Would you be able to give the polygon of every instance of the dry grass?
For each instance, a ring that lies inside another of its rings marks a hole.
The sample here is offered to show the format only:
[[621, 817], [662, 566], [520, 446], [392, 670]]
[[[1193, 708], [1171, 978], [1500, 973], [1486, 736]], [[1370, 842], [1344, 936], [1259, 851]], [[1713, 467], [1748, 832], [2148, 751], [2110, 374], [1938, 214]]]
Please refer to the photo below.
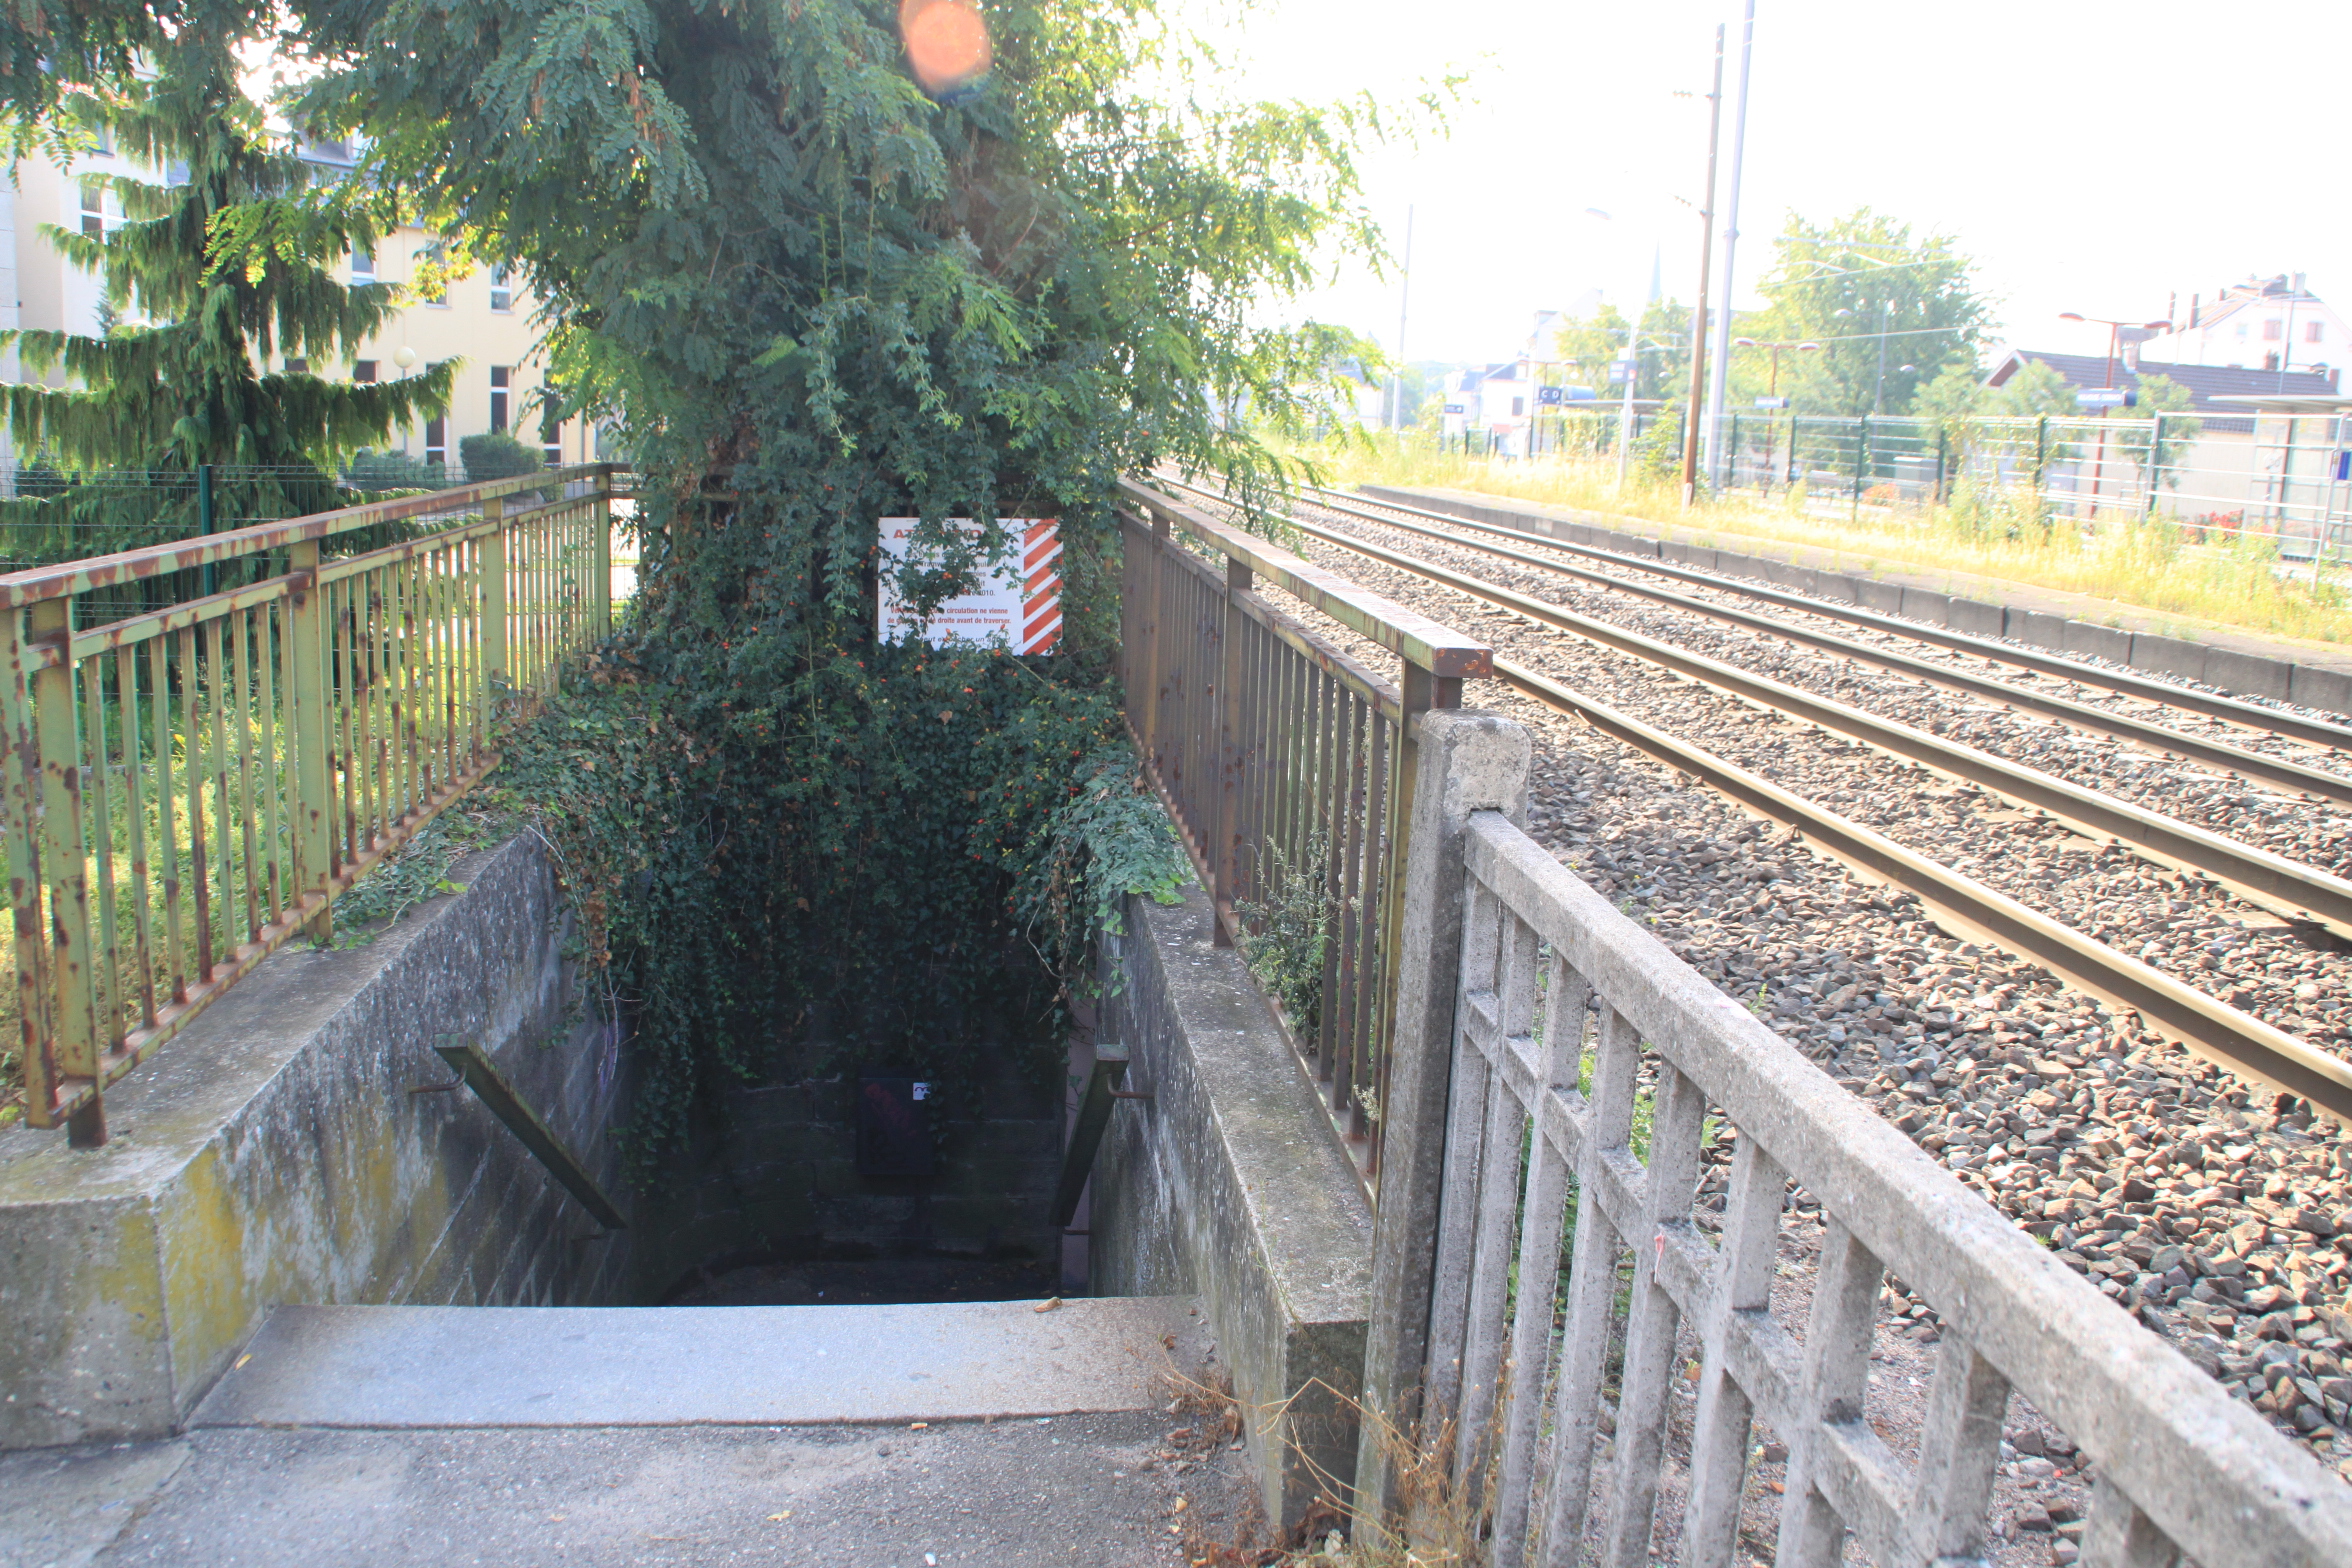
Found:
[[2104, 515], [2088, 527], [2061, 516], [2045, 527], [2027, 497], [2007, 493], [1959, 494], [1952, 505], [1917, 512], [1865, 507], [1857, 520], [1802, 511], [1800, 498], [1728, 497], [1684, 509], [1677, 483], [1636, 472], [1620, 490], [1613, 463], [1568, 458], [1505, 462], [1438, 453], [1423, 445], [1376, 439], [1298, 449], [1338, 487], [1363, 483], [1447, 487], [1626, 516], [1654, 528], [1662, 523], [1730, 543], [1733, 537], [1859, 553], [1873, 567], [1970, 574], [2094, 597], [2206, 625], [2326, 643], [2352, 643], [2352, 598], [2338, 569], [2316, 584], [2307, 565], [2282, 572], [2272, 542], [2258, 537], [2231, 544], [2202, 543], [2169, 521]]
[[[1252, 1516], [1228, 1540], [1189, 1531], [1184, 1540], [1186, 1560], [1195, 1568], [1460, 1568], [1483, 1558], [1486, 1511], [1449, 1472], [1454, 1430], [1449, 1426], [1421, 1444], [1354, 1400], [1315, 1379], [1280, 1404], [1251, 1409], [1248, 1426], [1263, 1433], [1280, 1432], [1302, 1457], [1314, 1451], [1301, 1429], [1297, 1406], [1337, 1406], [1374, 1425], [1396, 1476], [1396, 1500], [1414, 1539], [1374, 1539], [1360, 1530], [1350, 1541], [1353, 1478], [1314, 1471], [1320, 1497], [1279, 1542], [1263, 1542], [1263, 1516]], [[1191, 1419], [1192, 1424], [1169, 1435], [1173, 1445], [1195, 1444], [1204, 1455], [1238, 1439], [1244, 1428], [1244, 1407], [1233, 1397], [1230, 1380], [1220, 1369], [1207, 1384], [1170, 1370], [1162, 1375], [1171, 1410]]]

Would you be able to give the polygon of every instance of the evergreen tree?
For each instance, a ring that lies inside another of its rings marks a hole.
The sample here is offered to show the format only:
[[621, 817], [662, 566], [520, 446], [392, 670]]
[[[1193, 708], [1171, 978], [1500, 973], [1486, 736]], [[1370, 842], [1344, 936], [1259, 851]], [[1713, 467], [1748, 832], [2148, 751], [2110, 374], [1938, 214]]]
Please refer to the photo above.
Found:
[[0, 390], [15, 443], [92, 480], [48, 498], [10, 503], [11, 554], [20, 561], [102, 553], [198, 532], [197, 467], [216, 464], [216, 527], [297, 515], [343, 504], [332, 471], [340, 458], [446, 406], [454, 367], [444, 364], [419, 377], [365, 386], [264, 367], [277, 358], [337, 363], [397, 308], [390, 284], [343, 285], [330, 269], [356, 246], [376, 243], [378, 199], [357, 183], [317, 184], [310, 166], [267, 136], [261, 109], [242, 92], [228, 39], [175, 40], [151, 52], [157, 71], [74, 93], [63, 107], [86, 132], [104, 131], [127, 163], [166, 176], [161, 184], [127, 173], [85, 175], [119, 206], [123, 221], [95, 235], [51, 226], [44, 233], [70, 263], [103, 278], [104, 330], [96, 337], [44, 329], [15, 335], [23, 362], [34, 377], [62, 368], [66, 387], [29, 382]]

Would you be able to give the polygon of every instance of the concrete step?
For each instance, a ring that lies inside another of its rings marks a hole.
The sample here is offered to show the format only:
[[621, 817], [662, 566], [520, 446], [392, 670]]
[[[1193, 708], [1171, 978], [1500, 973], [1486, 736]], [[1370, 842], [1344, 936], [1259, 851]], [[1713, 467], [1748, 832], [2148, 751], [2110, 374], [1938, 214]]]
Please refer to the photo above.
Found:
[[1189, 1298], [1076, 1298], [1044, 1312], [1035, 1301], [783, 1307], [657, 1308], [279, 1307], [192, 1416], [190, 1427], [444, 1428], [862, 1424], [1142, 1410], [1167, 1401], [1162, 1373], [1198, 1363], [1204, 1335]]

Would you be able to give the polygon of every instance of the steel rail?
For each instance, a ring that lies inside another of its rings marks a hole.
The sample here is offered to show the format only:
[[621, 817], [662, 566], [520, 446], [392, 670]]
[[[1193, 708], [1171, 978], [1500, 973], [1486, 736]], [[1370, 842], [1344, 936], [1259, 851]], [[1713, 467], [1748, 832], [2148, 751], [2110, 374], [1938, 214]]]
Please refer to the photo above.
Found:
[[2080, 730], [2100, 734], [2227, 773], [2340, 802], [2352, 803], [2352, 778], [2270, 757], [2222, 742], [2189, 736], [2156, 724], [1842, 638], [1595, 571], [1552, 560], [1509, 546], [1489, 543], [1426, 525], [1378, 516], [1362, 508], [1327, 500], [1309, 503], [1384, 527], [1425, 536], [1462, 548], [1502, 558], [1885, 669], [1922, 682], [2043, 715]]
[[[1348, 499], [1505, 537], [1536, 541], [1545, 547], [1776, 604], [1825, 618], [1862, 626], [2041, 673], [2332, 750], [2352, 751], [2352, 727], [2287, 713], [2221, 695], [2204, 693], [1902, 618], [1747, 583], [1654, 558], [1629, 555], [1376, 498], [1356, 496]], [[1300, 487], [1324, 495], [1344, 494], [1313, 485]]]
[[2352, 881], [1970, 748], [1511, 590], [1296, 518], [1288, 524], [1313, 537], [1710, 686], [1750, 703], [1983, 788], [2062, 821], [2088, 837], [2108, 839], [2155, 863], [2210, 878], [2246, 900], [2293, 919], [2316, 922], [2352, 939]]
[[2352, 1065], [1880, 834], [1700, 748], [1499, 656], [1494, 677], [1665, 764], [1679, 769], [1757, 814], [1795, 829], [1810, 847], [1842, 863], [1868, 882], [1913, 892], [1947, 930], [1994, 944], [2041, 967], [2114, 1008], [2134, 1011], [2195, 1053], [2249, 1079], [2301, 1097], [2340, 1119], [2352, 1115]]

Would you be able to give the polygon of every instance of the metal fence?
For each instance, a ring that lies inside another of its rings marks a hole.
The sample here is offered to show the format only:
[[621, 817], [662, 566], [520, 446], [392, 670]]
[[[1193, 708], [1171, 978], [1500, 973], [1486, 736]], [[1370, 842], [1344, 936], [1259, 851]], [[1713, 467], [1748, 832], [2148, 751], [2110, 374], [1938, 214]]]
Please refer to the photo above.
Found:
[[[1432, 960], [1449, 1024], [1398, 1042], [1449, 1095], [1441, 1157], [1411, 1155], [1413, 1169], [1440, 1181], [1433, 1233], [1392, 1230], [1384, 1207], [1379, 1251], [1404, 1292], [1375, 1303], [1375, 1349], [1408, 1322], [1425, 1354], [1368, 1365], [1367, 1405], [1403, 1411], [1409, 1385], [1424, 1391], [1416, 1432], [1471, 1495], [1490, 1479], [1487, 1562], [1647, 1564], [1671, 1447], [1682, 1457], [1681, 1562], [1724, 1565], [1767, 1552], [1742, 1516], [1777, 1515], [1773, 1561], [1790, 1568], [1862, 1559], [1893, 1568], [1983, 1561], [2005, 1409], [2014, 1388], [2074, 1439], [2096, 1467], [2081, 1560], [2098, 1568], [2163, 1568], [2185, 1552], [2207, 1567], [2352, 1562], [2352, 1490], [2066, 1267], [1550, 856], [1505, 815], [1524, 806], [1526, 742], [1497, 716], [1461, 714], [1424, 743], [1433, 770], [1421, 792], [1452, 800], [1450, 839], [1421, 819], [1415, 832], [1454, 849], [1416, 863], [1414, 893], [1456, 911], [1460, 942]], [[1934, 1308], [1943, 1329], [1919, 1431], [1890, 1438], [1872, 1418], [1873, 1331], [1883, 1279], [1891, 1273]], [[1821, 1227], [1808, 1303], [1784, 1288], [1784, 1207], [1791, 1184], [1819, 1204]], [[1787, 1447], [1784, 1490], [1773, 1498], [1749, 1471], [1757, 1422]], [[1696, 1352], [1695, 1402], [1676, 1397], [1682, 1356]], [[1709, 1138], [1732, 1144], [1727, 1173], [1702, 1159]], [[1393, 1502], [1372, 1464], [1368, 1512]], [[1393, 1261], [1435, 1253], [1417, 1282]]]
[[[1849, 515], [1965, 503], [2032, 512], [2036, 521], [2158, 517], [2185, 529], [2193, 543], [2251, 537], [2271, 540], [2286, 560], [2343, 559], [2352, 548], [2352, 415], [2249, 411], [2243, 414], [2126, 418], [2060, 417], [1935, 420], [1906, 416], [1831, 416], [1760, 410], [1726, 414], [1717, 473], [1725, 491], [1796, 497], [1811, 510]], [[1624, 434], [1617, 408], [1598, 404], [1539, 421], [1531, 440], [1538, 460], [1616, 462]], [[1679, 430], [1681, 409], [1636, 409], [1630, 429], [1637, 448], [1661, 422]], [[1466, 455], [1503, 457], [1492, 434], [1471, 431], [1459, 439]], [[1680, 453], [1678, 439], [1651, 447]]]
[[[557, 681], [564, 658], [609, 631], [611, 468], [598, 464], [364, 505], [0, 577], [0, 714], [12, 756], [0, 769], [0, 821], [13, 889], [13, 955], [28, 1123], [69, 1126], [77, 1146], [105, 1141], [104, 1091], [297, 931], [326, 934], [332, 900], [489, 770], [500, 730]], [[128, 588], [164, 584], [163, 603], [85, 625], [89, 605], [119, 604]], [[354, 555], [327, 555], [332, 544], [396, 524], [413, 536]], [[185, 592], [215, 569], [234, 586]]]
[[[1377, 1180], [1385, 1045], [1391, 1024], [1404, 823], [1410, 812], [1417, 717], [1430, 709], [1459, 706], [1462, 678], [1491, 673], [1490, 649], [1141, 485], [1124, 483], [1121, 674], [1136, 742], [1215, 902], [1219, 942], [1254, 948], [1262, 975], [1280, 970], [1294, 979], [1284, 1021], [1340, 1132], [1369, 1180]], [[1332, 645], [1255, 591], [1261, 578], [1400, 657], [1403, 679], [1394, 684]]]

